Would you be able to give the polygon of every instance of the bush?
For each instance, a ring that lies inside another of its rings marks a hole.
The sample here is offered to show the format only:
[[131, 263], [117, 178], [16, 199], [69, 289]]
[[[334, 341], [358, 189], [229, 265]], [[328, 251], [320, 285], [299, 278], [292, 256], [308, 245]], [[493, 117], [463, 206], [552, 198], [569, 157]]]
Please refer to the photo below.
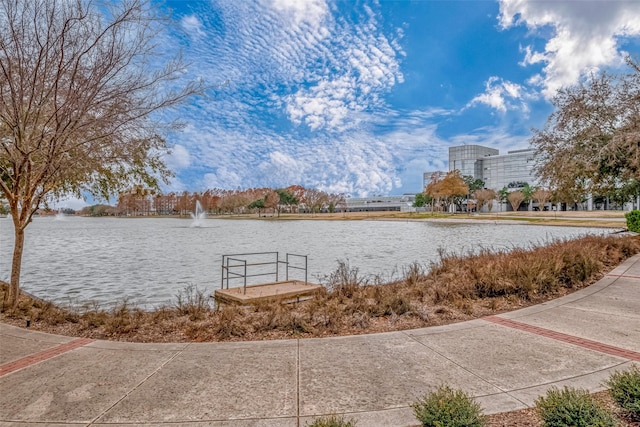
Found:
[[312, 424], [308, 424], [308, 427], [355, 427], [356, 423], [354, 420], [345, 421], [343, 417], [335, 416], [329, 416], [323, 417], [314, 420]]
[[479, 404], [461, 390], [454, 390], [447, 386], [440, 386], [436, 391], [429, 394], [417, 402], [411, 405], [414, 411], [416, 418], [426, 427], [432, 426], [435, 427], [481, 427], [485, 425], [486, 421]]
[[631, 211], [626, 213], [625, 215], [627, 222], [627, 226], [628, 230], [633, 232], [640, 233], [640, 210], [633, 210]]
[[617, 421], [613, 415], [606, 410], [599, 406], [586, 390], [565, 387], [561, 390], [555, 388], [549, 389], [545, 397], [540, 397], [535, 401], [536, 409], [542, 419], [544, 427], [613, 427], [618, 425]]
[[612, 374], [606, 384], [610, 388], [609, 392], [614, 401], [623, 409], [631, 413], [636, 418], [640, 418], [640, 370], [637, 365], [633, 365], [628, 371], [616, 372]]

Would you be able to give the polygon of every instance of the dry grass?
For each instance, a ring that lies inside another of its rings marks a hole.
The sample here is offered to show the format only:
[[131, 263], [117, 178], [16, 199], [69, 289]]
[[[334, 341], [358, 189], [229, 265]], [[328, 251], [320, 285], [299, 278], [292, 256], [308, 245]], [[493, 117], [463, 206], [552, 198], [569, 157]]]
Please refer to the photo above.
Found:
[[[189, 288], [178, 294], [176, 305], [145, 311], [123, 302], [108, 311], [93, 306], [75, 311], [22, 295], [17, 311], [0, 311], [0, 321], [24, 326], [29, 319], [31, 328], [59, 334], [125, 341], [162, 342], [251, 340], [330, 336], [398, 330], [451, 323], [514, 309], [552, 299], [588, 285], [630, 256], [640, 252], [640, 238], [631, 236], [617, 237], [588, 236], [577, 240], [555, 242], [529, 250], [517, 249], [494, 252], [486, 250], [477, 255], [441, 254], [441, 258], [427, 269], [416, 263], [406, 267], [401, 280], [383, 284], [372, 283], [347, 263], [340, 263], [338, 269], [327, 277], [327, 288], [319, 291], [312, 300], [296, 304], [264, 303], [249, 307], [231, 306], [215, 309], [206, 295], [194, 288]], [[0, 289], [1, 301], [6, 301], [7, 287], [5, 283]]]
[[[503, 413], [499, 413], [488, 416], [487, 427], [542, 427], [543, 423], [537, 413], [535, 408], [528, 408], [522, 410]], [[592, 397], [603, 407], [615, 415], [618, 420], [621, 427], [640, 427], [640, 420], [635, 420], [627, 413], [626, 413], [617, 406], [611, 397], [609, 391], [603, 391], [592, 394]]]

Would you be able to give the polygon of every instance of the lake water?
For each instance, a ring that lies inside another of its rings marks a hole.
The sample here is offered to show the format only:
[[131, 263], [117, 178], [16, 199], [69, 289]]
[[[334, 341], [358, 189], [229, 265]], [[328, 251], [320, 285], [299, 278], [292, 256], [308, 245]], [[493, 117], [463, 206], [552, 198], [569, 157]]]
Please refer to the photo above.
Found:
[[[59, 220], [50, 217], [34, 218], [27, 230], [21, 282], [23, 290], [45, 299], [64, 304], [80, 304], [93, 300], [104, 306], [126, 299], [137, 306], [148, 308], [174, 302], [176, 294], [190, 285], [210, 293], [221, 286], [221, 255], [237, 253], [279, 251], [282, 258], [286, 252], [308, 256], [309, 281], [322, 283], [324, 278], [338, 267], [338, 260], [348, 261], [351, 267], [357, 267], [362, 275], [377, 276], [384, 280], [402, 277], [403, 269], [415, 261], [426, 267], [438, 258], [439, 250], [466, 254], [484, 248], [502, 249], [542, 244], [558, 238], [572, 238], [587, 234], [599, 234], [607, 231], [589, 228], [536, 226], [520, 224], [448, 223], [393, 221], [273, 221], [210, 219], [200, 220], [201, 227], [192, 227], [192, 220], [169, 218], [97, 218], [69, 217]], [[13, 241], [13, 225], [10, 219], [0, 218], [0, 279], [9, 281]]]

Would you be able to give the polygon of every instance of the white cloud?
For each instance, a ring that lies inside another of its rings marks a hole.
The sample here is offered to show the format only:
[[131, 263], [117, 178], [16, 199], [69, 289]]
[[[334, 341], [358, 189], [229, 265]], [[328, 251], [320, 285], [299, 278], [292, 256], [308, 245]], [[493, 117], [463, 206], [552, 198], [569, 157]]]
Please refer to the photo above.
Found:
[[201, 20], [197, 16], [193, 15], [187, 15], [181, 19], [180, 23], [183, 28], [190, 36], [195, 37], [201, 37], [205, 36], [205, 32], [203, 30], [203, 25]]
[[621, 65], [624, 54], [620, 49], [618, 43], [620, 37], [640, 36], [640, 1], [553, 1], [500, 0], [500, 23], [503, 28], [519, 25], [525, 25], [532, 31], [547, 29], [553, 30], [553, 34], [546, 44], [543, 51], [537, 51], [531, 46], [524, 47], [525, 57], [521, 64], [526, 65], [541, 63], [545, 64], [541, 74], [530, 81], [539, 84], [545, 97], [552, 98], [560, 87], [578, 82], [581, 77], [590, 72], [601, 68]]
[[524, 87], [518, 84], [504, 80], [495, 76], [491, 76], [485, 83], [485, 91], [481, 94], [476, 96], [467, 104], [465, 108], [469, 108], [479, 104], [484, 104], [502, 113], [512, 109], [518, 109], [524, 113], [528, 113], [529, 109], [525, 101], [534, 98], [533, 94], [528, 93]]
[[186, 168], [191, 165], [191, 157], [187, 148], [180, 144], [176, 144], [176, 145], [172, 147], [170, 154], [166, 156], [165, 161], [170, 168], [174, 170], [178, 170]]
[[302, 1], [298, 0], [273, 0], [265, 2], [266, 6], [270, 4], [276, 10], [285, 15], [288, 15], [292, 21], [292, 23], [298, 26], [302, 23], [307, 23], [314, 27], [318, 27], [322, 22], [328, 13], [328, 6], [324, 0], [306, 0]]
[[72, 209], [78, 211], [84, 207], [88, 205], [87, 201], [81, 198], [74, 196], [67, 196], [55, 201], [51, 206], [55, 209], [66, 209], [64, 208]]
[[[205, 76], [209, 84], [229, 80], [229, 84], [212, 90], [210, 95], [181, 108], [180, 115], [188, 124], [175, 138], [179, 143], [167, 161], [177, 173], [169, 188], [182, 189], [186, 183], [190, 189], [270, 186], [275, 188], [295, 184], [352, 194], [391, 192], [402, 184], [396, 169], [397, 160], [411, 151], [402, 147], [404, 142], [371, 135], [367, 129], [378, 124], [372, 112], [384, 108], [384, 96], [403, 79], [398, 58], [404, 55], [398, 42], [403, 33], [393, 30], [388, 34], [378, 25], [376, 11], [366, 7], [351, 15], [338, 17], [324, 1], [264, 0], [231, 2], [211, 0], [219, 25], [194, 18], [210, 16], [202, 11], [182, 21], [183, 27], [204, 32], [204, 37], [180, 39], [191, 76]], [[428, 120], [414, 116], [418, 122]]]

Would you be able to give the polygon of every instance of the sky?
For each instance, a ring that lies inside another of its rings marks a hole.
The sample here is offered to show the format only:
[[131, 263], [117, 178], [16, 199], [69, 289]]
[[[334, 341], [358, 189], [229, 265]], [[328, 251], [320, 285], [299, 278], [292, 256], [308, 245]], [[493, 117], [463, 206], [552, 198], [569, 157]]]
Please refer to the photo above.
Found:
[[176, 175], [163, 191], [202, 191], [209, 188], [283, 187], [294, 184], [355, 196], [392, 195], [421, 192], [423, 172], [448, 169], [448, 147], [463, 144], [479, 144], [506, 151], [527, 148], [532, 128], [542, 128], [553, 107], [550, 102], [557, 90], [603, 70], [622, 72], [626, 55], [640, 56], [640, 1], [536, 1], [514, 0], [485, 1], [251, 0], [163, 0], [160, 7], [170, 14], [173, 23], [161, 39], [163, 53], [170, 57], [180, 52], [186, 64], [184, 79], [203, 79], [210, 88], [206, 94], [165, 115], [182, 120], [186, 127], [168, 137], [173, 152], [165, 160]]

